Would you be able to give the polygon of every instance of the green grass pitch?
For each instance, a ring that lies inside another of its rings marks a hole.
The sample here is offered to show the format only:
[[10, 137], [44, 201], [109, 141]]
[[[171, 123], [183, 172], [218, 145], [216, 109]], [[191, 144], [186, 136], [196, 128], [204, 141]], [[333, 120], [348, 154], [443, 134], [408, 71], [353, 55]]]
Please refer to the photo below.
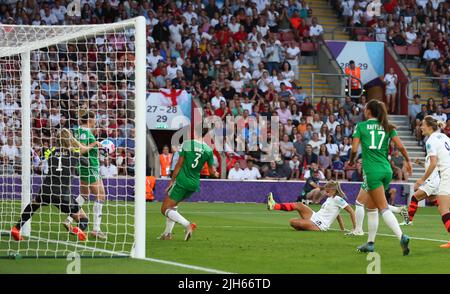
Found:
[[[366, 254], [356, 253], [356, 247], [366, 241], [366, 237], [347, 237], [341, 231], [317, 232], [298, 232], [291, 229], [288, 224], [289, 219], [298, 215], [293, 212], [267, 211], [266, 206], [262, 204], [185, 203], [179, 205], [179, 210], [186, 218], [197, 223], [198, 227], [189, 243], [183, 241], [183, 229], [177, 224], [175, 228], [173, 241], [160, 241], [155, 238], [164, 230], [165, 220], [159, 211], [160, 203], [147, 203], [147, 257], [233, 273], [366, 273], [368, 263]], [[436, 207], [419, 208], [413, 226], [404, 228], [404, 232], [414, 238], [410, 242], [411, 256], [403, 257], [397, 240], [385, 225], [380, 217], [379, 235], [376, 241], [376, 251], [381, 255], [381, 273], [450, 273], [450, 250], [439, 248], [440, 240], [448, 240], [449, 236], [444, 229]], [[206, 273], [201, 270], [126, 258], [82, 258], [81, 263], [81, 273]], [[69, 262], [62, 258], [24, 259], [18, 260], [0, 259], [0, 273], [65, 273]], [[103, 244], [90, 241], [88, 245], [112, 250], [112, 244]], [[9, 237], [2, 236], [0, 240], [0, 252], [7, 246]], [[110, 224], [108, 230], [119, 234], [123, 228]], [[346, 212], [341, 212], [348, 229], [351, 224]], [[56, 237], [70, 239], [60, 230]], [[40, 216], [36, 215], [34, 225], [36, 225], [38, 217], [45, 219], [45, 213]], [[318, 210], [320, 206], [313, 206], [313, 210]], [[332, 228], [338, 229], [337, 221]], [[117, 241], [123, 240], [118, 237]]]

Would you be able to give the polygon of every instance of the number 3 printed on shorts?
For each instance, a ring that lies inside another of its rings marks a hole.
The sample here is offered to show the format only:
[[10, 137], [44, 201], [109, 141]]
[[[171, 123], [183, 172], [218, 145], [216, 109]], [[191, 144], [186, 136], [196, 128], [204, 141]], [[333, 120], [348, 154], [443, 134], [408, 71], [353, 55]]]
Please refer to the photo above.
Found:
[[195, 157], [194, 162], [191, 166], [192, 168], [196, 168], [199, 162], [200, 156], [201, 158], [201, 153], [196, 153], [196, 159]]

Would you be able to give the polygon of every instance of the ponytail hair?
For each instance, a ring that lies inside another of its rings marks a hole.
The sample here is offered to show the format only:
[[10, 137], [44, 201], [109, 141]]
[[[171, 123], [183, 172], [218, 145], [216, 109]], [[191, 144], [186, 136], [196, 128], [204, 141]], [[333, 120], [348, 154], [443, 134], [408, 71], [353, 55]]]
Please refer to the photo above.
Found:
[[366, 109], [370, 110], [372, 116], [376, 118], [379, 122], [386, 132], [389, 132], [396, 128], [393, 124], [389, 123], [388, 118], [388, 114], [384, 102], [382, 102], [374, 99], [370, 101], [366, 104]]
[[426, 116], [425, 116], [423, 121], [430, 127], [435, 131], [442, 129], [446, 127], [446, 123], [442, 121], [436, 119], [429, 115], [428, 115]]
[[336, 190], [337, 195], [344, 199], [348, 199], [347, 198], [341, 187], [339, 182], [331, 180], [326, 183], [324, 187], [326, 189], [332, 189]]
[[78, 140], [74, 138], [72, 134], [67, 128], [64, 128], [60, 130], [57, 135], [57, 140], [58, 140], [61, 147], [64, 147], [69, 149], [74, 148], [76, 148], [74, 149], [80, 148], [81, 144]]

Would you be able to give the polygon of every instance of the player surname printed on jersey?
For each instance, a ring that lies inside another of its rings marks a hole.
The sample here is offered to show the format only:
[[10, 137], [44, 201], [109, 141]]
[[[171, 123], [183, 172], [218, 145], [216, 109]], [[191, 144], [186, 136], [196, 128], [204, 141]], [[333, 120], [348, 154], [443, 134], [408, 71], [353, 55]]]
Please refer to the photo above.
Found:
[[192, 107], [192, 101], [191, 94], [184, 90], [172, 89], [161, 89], [158, 91], [148, 93], [146, 102], [147, 112], [147, 127], [150, 129], [158, 129], [177, 130], [190, 124]]

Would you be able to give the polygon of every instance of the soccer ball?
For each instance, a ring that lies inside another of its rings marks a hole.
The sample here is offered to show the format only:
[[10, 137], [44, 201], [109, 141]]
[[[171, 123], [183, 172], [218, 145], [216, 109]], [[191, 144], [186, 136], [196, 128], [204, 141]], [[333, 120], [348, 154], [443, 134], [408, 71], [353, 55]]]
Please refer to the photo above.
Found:
[[113, 154], [115, 151], [115, 147], [114, 143], [110, 140], [106, 139], [106, 140], [101, 141], [102, 147], [103, 145], [103, 150], [108, 154]]

